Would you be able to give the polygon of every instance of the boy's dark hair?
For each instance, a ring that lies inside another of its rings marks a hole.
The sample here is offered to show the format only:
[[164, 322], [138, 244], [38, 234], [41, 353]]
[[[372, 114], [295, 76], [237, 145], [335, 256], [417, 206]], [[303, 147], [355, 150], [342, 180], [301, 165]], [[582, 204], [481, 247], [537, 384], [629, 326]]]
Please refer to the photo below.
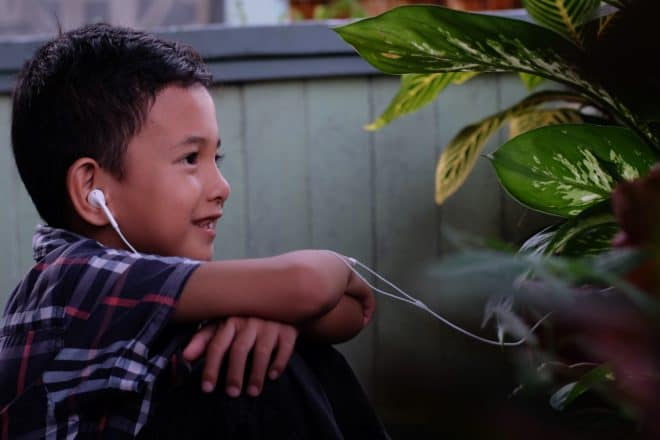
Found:
[[158, 92], [168, 85], [178, 84], [186, 87], [198, 83], [209, 87], [211, 76], [199, 54], [189, 46], [165, 41], [144, 32], [102, 24], [86, 26], [61, 35], [42, 46], [23, 67], [14, 90], [11, 135], [13, 152], [20, 175], [41, 217], [52, 227], [68, 227], [69, 200], [66, 189], [66, 173], [73, 162], [82, 157], [94, 158], [102, 167], [121, 180], [124, 172], [123, 157], [130, 139], [139, 131]]

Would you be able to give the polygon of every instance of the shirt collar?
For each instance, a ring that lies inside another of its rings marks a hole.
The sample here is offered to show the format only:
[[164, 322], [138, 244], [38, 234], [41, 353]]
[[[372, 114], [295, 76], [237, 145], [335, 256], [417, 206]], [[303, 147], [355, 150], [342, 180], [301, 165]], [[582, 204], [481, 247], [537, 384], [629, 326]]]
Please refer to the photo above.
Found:
[[86, 238], [64, 229], [56, 228], [39, 224], [37, 227], [32, 239], [33, 258], [35, 262], [38, 262], [51, 252], [59, 247], [69, 245], [74, 242], [86, 239]]

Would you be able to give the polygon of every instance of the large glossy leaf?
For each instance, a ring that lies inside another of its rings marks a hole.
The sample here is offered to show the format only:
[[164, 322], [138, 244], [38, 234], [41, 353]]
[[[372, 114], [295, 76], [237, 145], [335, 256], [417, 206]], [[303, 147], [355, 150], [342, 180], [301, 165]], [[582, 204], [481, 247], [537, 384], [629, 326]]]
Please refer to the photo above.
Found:
[[594, 13], [596, 8], [600, 5], [600, 0], [523, 0], [523, 3], [529, 14], [536, 22], [570, 38], [578, 44], [582, 44], [582, 36], [578, 28]]
[[509, 122], [509, 138], [513, 138], [521, 134], [543, 126], [570, 123], [579, 123], [584, 122], [583, 118], [580, 112], [571, 108], [558, 108], [554, 109], [532, 109], [512, 117]]
[[612, 188], [617, 181], [634, 179], [646, 173], [655, 161], [655, 155], [645, 143], [632, 131], [621, 127], [582, 125], [557, 125], [540, 128], [526, 133], [507, 142], [491, 156], [498, 178], [508, 193], [521, 203], [535, 210], [564, 217], [576, 216], [585, 209], [609, 198]]
[[578, 95], [566, 92], [556, 92], [549, 91], [533, 94], [511, 107], [464, 128], [454, 137], [443, 151], [436, 166], [435, 181], [435, 199], [437, 204], [441, 204], [461, 186], [473, 168], [478, 156], [485, 146], [490, 137], [509, 119], [536, 108], [544, 103], [558, 101], [584, 102], [584, 98]]
[[375, 120], [364, 127], [366, 130], [373, 131], [378, 130], [393, 120], [404, 115], [418, 110], [433, 101], [445, 88], [451, 84], [461, 84], [475, 76], [477, 73], [467, 72], [450, 72], [446, 73], [420, 74], [402, 74], [400, 89], [390, 103], [385, 111]]
[[529, 73], [572, 86], [617, 115], [620, 119], [644, 136], [651, 145], [660, 145], [656, 136], [645, 121], [636, 117], [625, 104], [596, 82], [578, 67], [583, 55], [580, 48], [567, 39], [544, 27], [523, 21], [490, 15], [469, 13], [436, 6], [411, 5], [396, 8], [376, 17], [364, 19], [335, 29], [343, 39], [353, 46], [365, 60], [384, 72], [394, 74], [468, 71], [477, 72], [495, 72], [512, 71]]
[[554, 32], [532, 23], [502, 17], [463, 12], [437, 6], [402, 6], [375, 17], [364, 19], [335, 29], [343, 39], [356, 48], [360, 55], [377, 68], [385, 72], [394, 74], [457, 71], [479, 71], [496, 72], [516, 70], [553, 78], [559, 76], [572, 81], [576, 74], [576, 64], [581, 55], [579, 48]]

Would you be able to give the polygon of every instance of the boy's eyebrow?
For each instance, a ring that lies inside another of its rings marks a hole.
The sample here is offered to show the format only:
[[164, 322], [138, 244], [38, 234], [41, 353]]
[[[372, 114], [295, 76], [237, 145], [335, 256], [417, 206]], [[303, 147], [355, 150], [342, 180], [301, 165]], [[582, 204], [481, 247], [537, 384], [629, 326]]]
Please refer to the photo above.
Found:
[[[203, 145], [207, 143], [207, 138], [201, 136], [191, 135], [185, 138], [181, 141], [172, 146], [173, 149], [184, 146], [193, 145]], [[221, 145], [221, 139], [218, 139], [216, 146], [216, 149], [219, 149]]]

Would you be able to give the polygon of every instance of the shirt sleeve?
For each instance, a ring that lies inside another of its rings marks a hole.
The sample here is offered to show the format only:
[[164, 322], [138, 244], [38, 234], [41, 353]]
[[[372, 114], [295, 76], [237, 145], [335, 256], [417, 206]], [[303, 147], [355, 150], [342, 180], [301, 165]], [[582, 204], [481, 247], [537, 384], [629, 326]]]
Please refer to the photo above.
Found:
[[103, 252], [82, 256], [77, 261], [84, 260], [85, 264], [61, 265], [58, 279], [75, 281], [61, 300], [66, 317], [62, 346], [42, 377], [51, 402], [56, 407], [66, 401], [66, 406], [71, 406], [72, 400], [79, 409], [87, 401], [107, 400], [109, 396], [151, 392], [154, 382], [166, 366], [171, 355], [186, 342], [195, 330], [195, 325], [179, 326], [179, 331], [172, 331], [171, 316], [187, 279], [201, 263], [183, 258], [136, 255], [121, 251], [105, 249]]

